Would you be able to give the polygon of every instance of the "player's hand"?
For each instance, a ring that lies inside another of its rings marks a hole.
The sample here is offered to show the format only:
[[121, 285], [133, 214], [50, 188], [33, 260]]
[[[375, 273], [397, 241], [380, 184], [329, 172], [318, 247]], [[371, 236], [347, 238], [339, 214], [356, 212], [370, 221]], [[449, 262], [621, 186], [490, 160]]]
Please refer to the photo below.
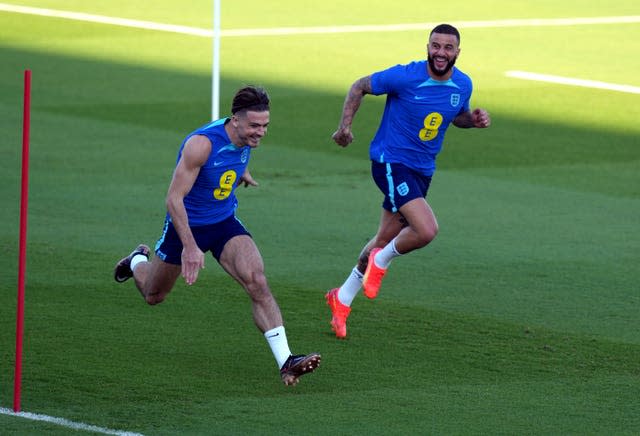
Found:
[[188, 285], [192, 285], [197, 280], [198, 274], [200, 269], [204, 269], [204, 254], [196, 245], [192, 248], [184, 248], [181, 255], [182, 265], [182, 275]]
[[353, 140], [353, 135], [350, 129], [346, 127], [341, 127], [332, 135], [332, 139], [340, 146], [345, 147], [349, 145]]
[[477, 128], [486, 128], [490, 126], [491, 122], [490, 116], [486, 110], [477, 108], [471, 113], [471, 118], [474, 126]]
[[244, 187], [253, 186], [257, 187], [259, 185], [253, 178], [250, 173], [248, 169], [245, 169], [245, 170], [240, 179], [240, 183], [238, 184], [244, 184]]

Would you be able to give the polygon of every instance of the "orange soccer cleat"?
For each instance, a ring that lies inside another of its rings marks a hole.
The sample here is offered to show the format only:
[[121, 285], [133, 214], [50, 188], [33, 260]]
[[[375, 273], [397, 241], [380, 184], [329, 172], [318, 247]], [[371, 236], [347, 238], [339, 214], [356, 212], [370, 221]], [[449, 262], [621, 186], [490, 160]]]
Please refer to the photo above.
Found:
[[366, 297], [373, 299], [377, 297], [381, 284], [383, 278], [386, 273], [387, 269], [379, 267], [376, 265], [374, 260], [375, 256], [382, 248], [373, 248], [369, 254], [367, 267], [363, 279], [363, 283], [364, 293]]
[[331, 309], [332, 315], [331, 326], [336, 335], [336, 337], [342, 339], [346, 337], [346, 320], [350, 313], [351, 309], [350, 307], [345, 305], [339, 301], [338, 296], [339, 288], [334, 288], [325, 295], [327, 303]]

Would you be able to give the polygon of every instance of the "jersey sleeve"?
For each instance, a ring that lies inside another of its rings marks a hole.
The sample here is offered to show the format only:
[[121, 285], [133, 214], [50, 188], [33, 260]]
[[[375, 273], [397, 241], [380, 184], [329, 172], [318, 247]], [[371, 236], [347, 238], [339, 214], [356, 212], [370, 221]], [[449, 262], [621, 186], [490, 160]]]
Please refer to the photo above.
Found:
[[470, 110], [470, 100], [472, 92], [472, 88], [473, 88], [471, 79], [467, 77], [466, 80], [467, 78], [465, 85], [465, 98], [458, 114], [459, 115], [463, 113], [471, 111]]
[[393, 94], [396, 90], [400, 89], [404, 79], [406, 66], [402, 65], [397, 65], [372, 74], [371, 79], [372, 95]]

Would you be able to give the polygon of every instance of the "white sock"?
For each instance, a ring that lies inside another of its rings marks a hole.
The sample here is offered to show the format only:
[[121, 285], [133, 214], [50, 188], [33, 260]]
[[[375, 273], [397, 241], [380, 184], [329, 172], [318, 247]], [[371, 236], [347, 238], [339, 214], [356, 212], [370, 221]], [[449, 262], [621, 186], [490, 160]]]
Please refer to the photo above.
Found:
[[374, 258], [374, 262], [378, 267], [386, 269], [390, 264], [392, 259], [401, 255], [396, 249], [395, 244], [395, 237], [391, 242], [386, 245]]
[[263, 333], [266, 339], [278, 364], [278, 368], [281, 368], [291, 354], [291, 352], [289, 348], [284, 326], [280, 326]]
[[149, 261], [148, 260], [147, 256], [140, 254], [136, 254], [132, 259], [130, 265], [131, 270], [133, 271], [137, 265], [141, 262], [145, 261]]
[[358, 271], [357, 267], [354, 267], [351, 273], [348, 277], [344, 283], [339, 289], [338, 294], [338, 298], [341, 303], [347, 306], [351, 305], [354, 299], [359, 292], [362, 285], [363, 278], [363, 274]]

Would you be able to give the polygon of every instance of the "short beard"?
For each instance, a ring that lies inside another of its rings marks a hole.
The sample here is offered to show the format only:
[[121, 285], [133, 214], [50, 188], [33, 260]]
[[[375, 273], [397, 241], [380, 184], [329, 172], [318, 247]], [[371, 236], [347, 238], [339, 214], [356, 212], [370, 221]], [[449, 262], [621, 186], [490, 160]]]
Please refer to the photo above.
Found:
[[453, 59], [449, 61], [443, 71], [438, 71], [435, 66], [433, 58], [429, 55], [428, 56], [428, 63], [430, 67], [430, 69], [436, 76], [441, 77], [445, 75], [452, 69], [456, 62], [457, 58], [457, 56], [453, 58]]

